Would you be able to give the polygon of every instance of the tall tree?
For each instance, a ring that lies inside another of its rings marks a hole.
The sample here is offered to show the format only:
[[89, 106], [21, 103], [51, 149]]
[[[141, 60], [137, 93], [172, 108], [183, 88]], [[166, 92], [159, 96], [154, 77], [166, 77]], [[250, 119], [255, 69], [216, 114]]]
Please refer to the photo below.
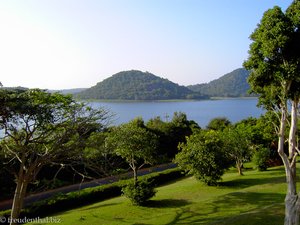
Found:
[[0, 149], [7, 162], [6, 167], [8, 167], [15, 177], [16, 186], [11, 213], [11, 224], [16, 224], [16, 220], [19, 216], [22, 208], [27, 189], [28, 184], [34, 180], [43, 166], [52, 163], [58, 163], [70, 161], [78, 158], [84, 145], [84, 140], [92, 130], [101, 129], [108, 113], [102, 110], [93, 110], [81, 104], [74, 102], [70, 96], [66, 96], [56, 93], [52, 94], [36, 89], [37, 90], [19, 91], [12, 91], [0, 90], [0, 129], [4, 130], [4, 134], [0, 143]]
[[[294, 0], [285, 13], [277, 6], [265, 12], [260, 23], [250, 37], [253, 41], [250, 46], [249, 55], [249, 59], [243, 64], [247, 69], [252, 71], [249, 80], [252, 90], [260, 95], [260, 103], [268, 109], [278, 112], [278, 117], [280, 121], [280, 125], [277, 129], [278, 135], [278, 152], [284, 164], [286, 173], [287, 191], [285, 202], [285, 225], [294, 225], [299, 224], [300, 206], [300, 196], [297, 192], [296, 181], [296, 158], [299, 152], [296, 140], [298, 112], [300, 93], [300, 0]], [[284, 152], [284, 144], [288, 139], [288, 151]], [[291, 102], [291, 109], [288, 108], [288, 102]], [[289, 134], [287, 138], [286, 134], [289, 127]]]
[[153, 133], [147, 130], [142, 119], [136, 118], [138, 119], [133, 120], [126, 124], [121, 125], [112, 130], [108, 135], [106, 142], [108, 146], [114, 146], [116, 154], [120, 156], [126, 160], [130, 167], [133, 171], [134, 178], [134, 182], [136, 185], [138, 179], [137, 174], [138, 169], [142, 168], [146, 164], [152, 164], [156, 160], [155, 155], [157, 144], [157, 136]]
[[223, 130], [222, 132], [222, 136], [224, 143], [225, 148], [227, 148], [227, 151], [232, 159], [235, 161], [236, 167], [239, 174], [239, 175], [243, 175], [243, 171], [242, 170], [244, 162], [245, 162], [249, 161], [251, 157], [251, 153], [249, 135], [245, 126], [241, 124], [234, 127], [230, 127]]

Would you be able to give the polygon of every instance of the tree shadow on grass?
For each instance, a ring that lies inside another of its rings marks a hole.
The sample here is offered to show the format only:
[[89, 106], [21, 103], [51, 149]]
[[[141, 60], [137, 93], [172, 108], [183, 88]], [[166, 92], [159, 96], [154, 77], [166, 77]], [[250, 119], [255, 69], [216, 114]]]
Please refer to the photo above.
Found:
[[145, 207], [156, 208], [177, 208], [186, 206], [190, 204], [190, 202], [186, 200], [182, 199], [163, 199], [161, 200], [150, 200], [144, 205]]
[[174, 224], [204, 224], [233, 225], [246, 225], [267, 224], [271, 225], [282, 224], [284, 216], [284, 207], [283, 203], [285, 195], [284, 194], [268, 193], [244, 192], [235, 192], [220, 197], [216, 200], [207, 204], [203, 210], [197, 210], [187, 207], [181, 208], [177, 211], [175, 216], [172, 221], [170, 221], [169, 225]]
[[283, 176], [278, 176], [270, 178], [249, 178], [241, 177], [234, 180], [230, 181], [219, 182], [219, 186], [222, 187], [227, 187], [241, 189], [241, 188], [245, 188], [256, 185], [271, 184], [276, 184], [285, 183], [286, 181], [285, 174], [281, 175]]

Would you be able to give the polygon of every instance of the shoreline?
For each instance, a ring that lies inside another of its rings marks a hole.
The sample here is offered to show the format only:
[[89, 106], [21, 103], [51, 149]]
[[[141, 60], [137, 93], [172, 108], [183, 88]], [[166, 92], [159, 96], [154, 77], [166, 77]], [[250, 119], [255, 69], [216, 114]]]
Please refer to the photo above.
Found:
[[77, 101], [86, 102], [100, 102], [117, 103], [129, 103], [148, 102], [196, 102], [200, 101], [219, 100], [227, 100], [238, 99], [256, 99], [259, 97], [250, 96], [252, 97], [212, 97], [205, 99], [174, 99], [156, 100], [134, 100], [116, 99], [76, 99]]

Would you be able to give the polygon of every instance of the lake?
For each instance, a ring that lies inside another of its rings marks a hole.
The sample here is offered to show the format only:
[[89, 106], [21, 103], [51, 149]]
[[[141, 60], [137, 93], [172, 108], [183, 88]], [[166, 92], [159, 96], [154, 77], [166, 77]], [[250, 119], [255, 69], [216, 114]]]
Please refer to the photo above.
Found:
[[226, 117], [233, 123], [249, 117], [258, 117], [265, 112], [260, 108], [256, 107], [258, 99], [254, 98], [238, 98], [236, 99], [206, 100], [196, 101], [172, 101], [162, 102], [158, 101], [140, 102], [92, 102], [88, 103], [94, 108], [103, 107], [116, 114], [114, 118], [114, 125], [125, 123], [139, 116], [143, 118], [146, 121], [159, 115], [163, 121], [171, 120], [174, 112], [184, 112], [189, 120], [193, 120], [198, 123], [201, 127], [205, 127], [211, 119], [218, 117]]

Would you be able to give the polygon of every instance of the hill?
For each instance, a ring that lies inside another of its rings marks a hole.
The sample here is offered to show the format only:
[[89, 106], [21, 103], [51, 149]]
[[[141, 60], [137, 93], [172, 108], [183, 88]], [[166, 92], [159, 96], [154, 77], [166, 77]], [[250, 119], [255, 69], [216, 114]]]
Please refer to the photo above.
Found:
[[250, 72], [242, 68], [239, 68], [219, 78], [208, 83], [193, 85], [187, 86], [189, 89], [202, 95], [207, 95], [211, 97], [241, 97], [250, 96], [248, 93], [249, 87], [250, 89], [248, 82], [247, 84], [247, 79], [250, 73]]
[[166, 79], [161, 78], [152, 74], [148, 72], [143, 72], [136, 70], [132, 70], [130, 71], [126, 71], [120, 72], [96, 84], [96, 85], [77, 94], [74, 96], [84, 99], [91, 99], [126, 100], [157, 100], [180, 99], [189, 99], [204, 98], [199, 94], [195, 93], [191, 90], [186, 87], [176, 84]]

